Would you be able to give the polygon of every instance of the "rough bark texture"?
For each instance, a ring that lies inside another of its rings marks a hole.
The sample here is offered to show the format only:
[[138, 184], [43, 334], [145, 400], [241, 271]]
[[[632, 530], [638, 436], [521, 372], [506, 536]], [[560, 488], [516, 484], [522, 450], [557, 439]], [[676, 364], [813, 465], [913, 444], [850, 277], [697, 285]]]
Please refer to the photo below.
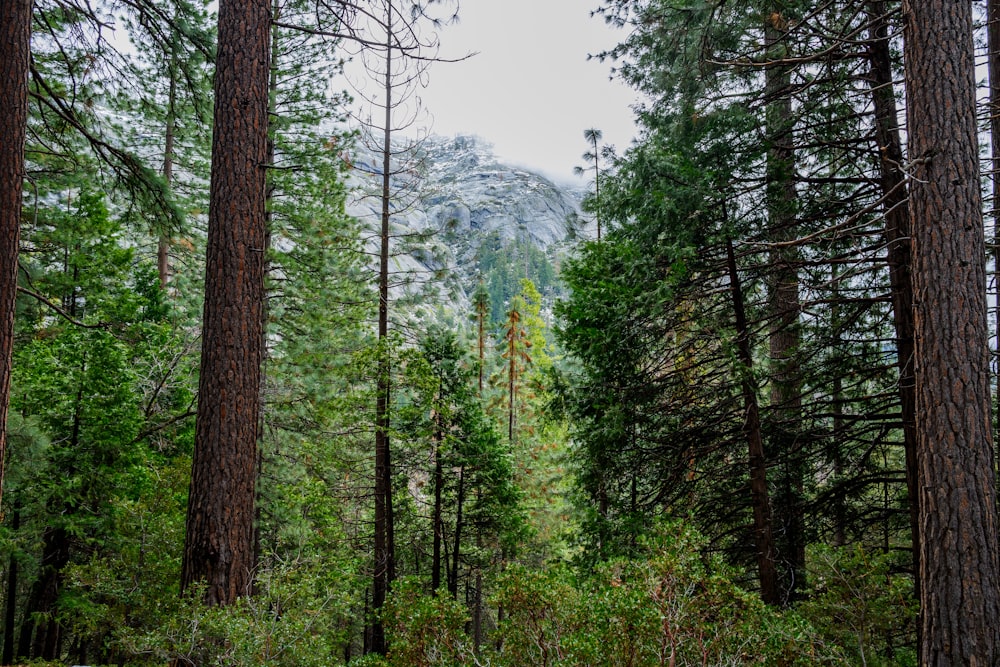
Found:
[[775, 564], [775, 547], [772, 524], [772, 514], [767, 482], [767, 475], [756, 383], [753, 379], [753, 359], [741, 288], [732, 241], [727, 244], [728, 267], [737, 335], [737, 355], [743, 367], [741, 371], [743, 378], [741, 384], [745, 413], [743, 429], [748, 445], [748, 458], [750, 470], [750, 487], [753, 510], [755, 547], [757, 552], [758, 574], [761, 597], [765, 603], [775, 605], [782, 601]]
[[250, 591], [254, 568], [254, 516], [262, 347], [263, 276], [265, 256], [265, 170], [267, 143], [270, 30], [270, 0], [222, 0], [219, 4], [218, 54], [215, 81], [215, 111], [202, 354], [196, 436], [181, 587], [203, 580], [206, 584], [205, 599], [208, 604], [228, 604]]
[[948, 0], [904, 0], [904, 63], [906, 80], [910, 170], [910, 207], [914, 242], [913, 257], [917, 438], [920, 500], [922, 641], [922, 664], [991, 666], [1000, 663], [997, 643], [1000, 625], [1000, 602], [990, 401], [985, 261], [976, 129], [975, 82], [971, 2]]
[[2, 509], [3, 476], [6, 448], [6, 429], [9, 398], [17, 278], [23, 179], [25, 174], [24, 150], [26, 133], [27, 105], [27, 84], [29, 68], [32, 0], [0, 0], [0, 97], [4, 106], [0, 119], [0, 509]]

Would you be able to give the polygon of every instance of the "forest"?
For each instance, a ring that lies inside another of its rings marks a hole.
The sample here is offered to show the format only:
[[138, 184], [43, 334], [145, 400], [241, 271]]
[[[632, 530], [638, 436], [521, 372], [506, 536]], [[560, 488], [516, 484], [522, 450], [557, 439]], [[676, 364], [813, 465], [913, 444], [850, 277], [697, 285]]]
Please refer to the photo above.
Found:
[[439, 57], [438, 29], [462, 14], [460, 3], [444, 0], [0, 0], [0, 576], [3, 665], [319, 666], [1000, 665], [1000, 550], [996, 464], [1000, 178], [1000, 2], [951, 0], [594, 0], [592, 19], [620, 27], [620, 44], [596, 56], [639, 93], [636, 141], [621, 150], [603, 144], [599, 128], [580, 128], [582, 173], [590, 183], [581, 218], [565, 221], [574, 250], [558, 258], [531, 244], [526, 228], [477, 238], [474, 278], [434, 259], [434, 247], [458, 243], [459, 219], [440, 229], [406, 230], [398, 221], [435, 191], [416, 98]]

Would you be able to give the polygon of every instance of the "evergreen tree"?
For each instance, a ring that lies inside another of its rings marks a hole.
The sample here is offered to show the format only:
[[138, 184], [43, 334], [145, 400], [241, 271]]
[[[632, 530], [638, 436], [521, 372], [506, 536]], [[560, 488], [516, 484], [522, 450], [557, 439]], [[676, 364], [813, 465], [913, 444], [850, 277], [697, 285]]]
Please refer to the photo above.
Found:
[[1000, 612], [995, 475], [990, 424], [990, 395], [985, 293], [985, 257], [976, 132], [975, 77], [971, 3], [905, 3], [904, 67], [906, 71], [908, 148], [913, 170], [910, 189], [910, 211], [914, 238], [913, 273], [914, 282], [916, 398], [921, 566], [922, 660], [927, 664], [992, 664], [998, 660], [997, 632]]
[[263, 334], [265, 231], [265, 188], [271, 7], [269, 1], [249, 3], [221, 3], [219, 10], [219, 40], [215, 81], [215, 110], [212, 176], [205, 286], [206, 290], [198, 414], [181, 588], [205, 581], [205, 602], [225, 605], [250, 592], [255, 563], [254, 532], [260, 392]]
[[25, 173], [25, 160], [24, 147], [27, 123], [31, 9], [31, 0], [19, 0], [3, 3], [0, 9], [3, 30], [0, 39], [0, 97], [6, 100], [8, 108], [0, 125], [0, 135], [5, 138], [0, 153], [0, 251], [0, 348], [0, 507], [2, 507], [3, 473], [6, 461], [7, 422], [13, 345], [23, 182]]

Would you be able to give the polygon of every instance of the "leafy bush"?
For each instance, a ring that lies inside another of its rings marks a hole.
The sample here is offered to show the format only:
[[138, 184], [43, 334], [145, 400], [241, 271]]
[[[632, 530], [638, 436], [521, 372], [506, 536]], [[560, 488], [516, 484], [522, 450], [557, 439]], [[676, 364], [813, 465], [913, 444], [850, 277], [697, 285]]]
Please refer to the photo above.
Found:
[[464, 633], [464, 626], [469, 619], [466, 607], [442, 592], [437, 597], [426, 595], [418, 578], [405, 578], [396, 582], [383, 619], [391, 642], [387, 662], [390, 667], [409, 667], [456, 666], [473, 663], [473, 649], [471, 639]]
[[767, 608], [756, 596], [733, 584], [721, 562], [701, 556], [702, 539], [690, 527], [671, 523], [642, 546], [646, 559], [618, 560], [603, 565], [577, 585], [567, 571], [532, 572], [512, 566], [506, 574], [495, 601], [509, 611], [499, 630], [502, 645], [492, 664], [514, 667], [522, 665], [639, 667], [647, 665], [743, 665], [747, 664], [796, 665], [846, 664], [838, 648], [824, 644], [811, 627], [796, 614]]
[[116, 636], [116, 643], [129, 658], [128, 664], [162, 664], [175, 660], [181, 665], [241, 667], [324, 667], [342, 662], [339, 658], [348, 639], [350, 591], [346, 582], [332, 583], [328, 570], [318, 563], [291, 562], [261, 572], [257, 582], [259, 592], [227, 607], [208, 607], [203, 604], [201, 592], [195, 589], [190, 595], [168, 597], [158, 603], [159, 624], [120, 630]]
[[913, 598], [912, 577], [893, 573], [893, 558], [891, 554], [866, 550], [860, 545], [840, 549], [822, 546], [812, 549], [808, 559], [812, 589], [809, 599], [799, 604], [797, 609], [816, 629], [825, 640], [841, 647], [850, 656], [852, 664], [869, 665], [916, 665], [915, 646], [915, 620], [917, 616], [917, 603]]

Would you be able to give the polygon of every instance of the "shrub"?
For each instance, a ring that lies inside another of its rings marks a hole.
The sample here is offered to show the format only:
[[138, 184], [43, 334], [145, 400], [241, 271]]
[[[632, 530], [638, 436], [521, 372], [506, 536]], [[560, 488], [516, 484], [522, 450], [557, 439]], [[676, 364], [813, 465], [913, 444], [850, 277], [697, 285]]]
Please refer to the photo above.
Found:
[[835, 548], [820, 546], [811, 549], [808, 560], [812, 590], [809, 598], [796, 607], [801, 615], [807, 618], [825, 640], [841, 647], [850, 657], [853, 664], [866, 665], [916, 665], [915, 644], [915, 624], [918, 603], [913, 599], [912, 577], [893, 573], [892, 554], [865, 550], [861, 544], [849, 547]]
[[403, 578], [394, 583], [392, 593], [387, 605], [384, 618], [389, 644], [387, 664], [391, 667], [422, 667], [443, 666], [454, 667], [472, 663], [472, 642], [464, 631], [465, 624], [469, 619], [466, 607], [443, 592], [435, 597], [425, 593], [420, 581], [415, 578]]

